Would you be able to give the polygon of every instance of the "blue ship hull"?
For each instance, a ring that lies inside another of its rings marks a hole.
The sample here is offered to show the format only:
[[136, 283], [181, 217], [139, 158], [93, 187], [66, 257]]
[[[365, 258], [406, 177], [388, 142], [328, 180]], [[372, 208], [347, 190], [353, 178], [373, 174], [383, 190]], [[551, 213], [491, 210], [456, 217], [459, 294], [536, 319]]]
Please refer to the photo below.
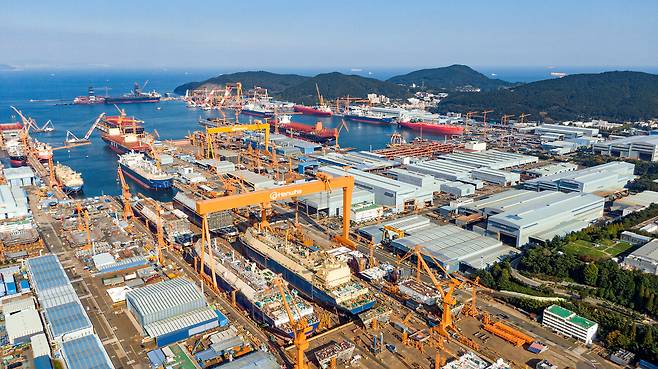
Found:
[[267, 111], [265, 112], [253, 110], [245, 109], [244, 109], [240, 111], [240, 113], [245, 115], [263, 117], [273, 117], [275, 113]]
[[76, 193], [82, 190], [83, 186], [82, 185], [80, 186], [63, 186], [62, 189], [66, 194]]
[[291, 271], [272, 259], [252, 248], [244, 242], [240, 242], [243, 247], [243, 254], [263, 267], [268, 268], [276, 273], [280, 273], [285, 280], [309, 299], [324, 305], [334, 307], [343, 312], [352, 315], [356, 315], [373, 307], [375, 303], [374, 299], [362, 305], [349, 309], [337, 303], [335, 299], [322, 290], [314, 286], [310, 282]]
[[357, 115], [356, 115], [347, 114], [343, 117], [348, 120], [366, 123], [383, 124], [392, 124], [394, 123], [393, 118], [381, 118], [369, 117]]
[[146, 178], [133, 170], [127, 166], [120, 163], [120, 166], [124, 174], [130, 178], [141, 186], [145, 188], [155, 190], [168, 189], [173, 186], [173, 178], [171, 178], [160, 180], [154, 180]]

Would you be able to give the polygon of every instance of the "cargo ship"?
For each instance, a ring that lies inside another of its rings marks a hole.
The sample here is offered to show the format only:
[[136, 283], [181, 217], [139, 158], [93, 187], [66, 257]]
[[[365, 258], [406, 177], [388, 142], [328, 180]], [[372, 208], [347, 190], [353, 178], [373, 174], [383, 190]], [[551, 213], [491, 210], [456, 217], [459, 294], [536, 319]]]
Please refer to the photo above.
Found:
[[278, 126], [279, 133], [287, 134], [291, 136], [295, 136], [315, 142], [324, 143], [335, 140], [337, 133], [337, 128], [324, 128], [321, 122], [317, 122], [314, 126], [290, 121], [290, 116], [280, 116], [280, 118], [276, 125], [272, 125], [272, 130], [276, 130], [277, 126]]
[[314, 106], [294, 105], [293, 108], [295, 112], [297, 112], [308, 115], [323, 116], [333, 116], [333, 111], [329, 107], [325, 106], [317, 105], [319, 106]]
[[154, 190], [167, 189], [171, 188], [173, 185], [173, 176], [164, 172], [152, 161], [146, 158], [143, 153], [135, 152], [132, 152], [121, 155], [119, 158], [118, 163], [124, 174], [140, 185], [145, 188]]
[[261, 232], [252, 227], [248, 229], [240, 238], [243, 252], [247, 257], [262, 266], [282, 275], [284, 279], [305, 296], [311, 300], [350, 315], [358, 314], [373, 307], [375, 303], [374, 295], [361, 281], [353, 280], [348, 264], [328, 254], [294, 242], [287, 242], [269, 232]]
[[142, 89], [138, 83], [135, 83], [133, 89], [130, 93], [121, 96], [115, 97], [104, 97], [104, 104], [119, 104], [142, 103], [156, 103], [160, 101], [161, 97], [159, 93], [155, 91], [147, 92], [142, 92]]
[[[284, 337], [293, 337], [290, 321], [284, 306], [279, 292], [273, 282], [276, 275], [273, 271], [259, 267], [256, 263], [250, 261], [232, 250], [217, 248], [213, 250], [215, 263], [214, 267], [218, 286], [229, 294], [235, 293], [236, 302], [244, 308], [251, 318], [258, 322], [266, 324], [275, 333]], [[296, 290], [290, 288], [290, 294], [286, 294], [286, 300], [293, 308], [292, 301], [296, 301], [297, 307], [292, 309], [295, 320], [301, 317], [306, 319], [311, 330], [306, 334], [313, 335], [320, 321], [314, 311], [313, 306], [300, 298]], [[205, 263], [205, 269], [210, 275], [211, 271], [211, 261], [206, 252]], [[199, 249], [196, 254], [201, 254]]]
[[40, 160], [38, 161], [46, 162], [50, 160], [53, 156], [53, 150], [52, 146], [46, 143], [38, 141], [35, 140], [34, 145], [35, 150], [37, 158]]
[[22, 129], [23, 127], [22, 123], [16, 122], [7, 122], [5, 123], [0, 123], [0, 132], [9, 131], [17, 131]]
[[131, 133], [142, 134], [144, 130], [142, 125], [143, 121], [135, 118], [134, 116], [128, 116], [122, 111], [121, 115], [111, 116], [105, 116], [97, 127], [101, 132], [108, 133], [110, 129], [115, 128], [121, 129], [124, 133]]
[[78, 96], [74, 98], [73, 103], [73, 104], [82, 105], [87, 105], [102, 104], [105, 102], [105, 98], [103, 97], [96, 96], [95, 93], [94, 88], [90, 86], [88, 89], [88, 94], [85, 96]]
[[68, 194], [78, 192], [82, 190], [84, 182], [80, 173], [75, 171], [69, 167], [65, 165], [57, 163], [54, 168], [55, 176], [57, 180], [61, 185], [64, 192]]
[[274, 116], [274, 111], [269, 109], [265, 105], [255, 102], [249, 102], [244, 104], [240, 113], [245, 115], [261, 117], [270, 118]]
[[395, 122], [394, 118], [391, 116], [365, 108], [357, 107], [359, 108], [351, 108], [349, 112], [344, 115], [344, 119], [359, 122], [365, 123], [380, 124], [394, 124]]
[[131, 152], [138, 152], [147, 153], [150, 149], [150, 143], [142, 125], [143, 122], [132, 117], [126, 117], [124, 113], [123, 115], [106, 117], [99, 126], [99, 130], [105, 132], [100, 136], [108, 145], [108, 147], [119, 154]]
[[402, 127], [414, 130], [418, 130], [422, 132], [435, 134], [446, 135], [459, 135], [463, 134], [464, 130], [464, 126], [446, 123], [430, 121], [422, 121], [402, 119], [397, 123]]

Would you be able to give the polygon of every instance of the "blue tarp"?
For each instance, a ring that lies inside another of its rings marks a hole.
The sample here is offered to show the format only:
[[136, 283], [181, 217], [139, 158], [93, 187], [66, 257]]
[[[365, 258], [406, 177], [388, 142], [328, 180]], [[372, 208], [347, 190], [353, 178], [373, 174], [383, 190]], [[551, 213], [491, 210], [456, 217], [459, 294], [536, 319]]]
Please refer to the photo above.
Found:
[[20, 287], [21, 291], [28, 291], [30, 290], [30, 286], [28, 281], [24, 279], [20, 281]]
[[162, 367], [166, 360], [166, 358], [164, 354], [161, 349], [156, 349], [158, 350], [154, 350], [147, 353], [147, 357], [148, 357], [151, 364], [152, 368], [155, 368]]
[[658, 365], [652, 363], [644, 360], [640, 360], [639, 363], [639, 367], [643, 369], [658, 369]]
[[44, 355], [45, 356], [40, 356], [34, 359], [34, 365], [35, 369], [53, 369], [52, 365], [51, 360], [49, 357]]

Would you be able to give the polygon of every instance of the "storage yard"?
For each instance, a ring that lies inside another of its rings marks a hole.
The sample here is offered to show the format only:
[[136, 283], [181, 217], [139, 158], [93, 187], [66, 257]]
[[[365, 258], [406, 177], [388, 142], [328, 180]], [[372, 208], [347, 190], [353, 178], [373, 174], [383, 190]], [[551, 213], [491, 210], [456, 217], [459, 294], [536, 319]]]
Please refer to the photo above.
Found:
[[[355, 367], [372, 368], [523, 368], [545, 359], [563, 368], [594, 361], [597, 355], [593, 348], [561, 336], [512, 307], [478, 282], [473, 273], [503, 260], [513, 259], [528, 242], [542, 242], [586, 227], [604, 218], [606, 195], [620, 193], [633, 176], [632, 164], [620, 163], [582, 169], [507, 150], [502, 139], [490, 150], [485, 143], [505, 130], [498, 128], [442, 143], [419, 140], [416, 146], [399, 142], [377, 152], [350, 151], [269, 132], [269, 124], [258, 121], [243, 125], [218, 125], [191, 133], [185, 140], [158, 142], [152, 154], [162, 171], [172, 174], [174, 191], [169, 201], [131, 193], [120, 168], [118, 174], [122, 195], [81, 199], [55, 194], [44, 166], [35, 171], [5, 169], [0, 194], [6, 203], [0, 235], [1, 254], [11, 265], [2, 270], [4, 339], [12, 358], [8, 362], [33, 361], [39, 369], [65, 364], [67, 368], [277, 368], [283, 365], [299, 369]], [[544, 127], [544, 134], [566, 134]]]

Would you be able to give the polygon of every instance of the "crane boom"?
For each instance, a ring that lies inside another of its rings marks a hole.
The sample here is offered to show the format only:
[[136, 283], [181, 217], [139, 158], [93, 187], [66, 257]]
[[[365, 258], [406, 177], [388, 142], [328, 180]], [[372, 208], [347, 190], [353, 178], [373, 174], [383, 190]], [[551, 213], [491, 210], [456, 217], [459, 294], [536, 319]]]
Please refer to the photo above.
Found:
[[309, 346], [306, 336], [311, 329], [308, 325], [307, 319], [303, 318], [296, 303], [294, 305], [299, 319], [295, 319], [294, 315], [287, 301], [287, 295], [293, 296], [292, 294], [288, 294], [283, 282], [280, 276], [277, 276], [274, 280], [275, 285], [278, 289], [286, 312], [288, 316], [293, 333], [293, 341], [296, 348], [296, 357], [294, 369], [307, 369], [308, 367], [304, 355], [305, 351]]
[[94, 130], [103, 117], [104, 117], [105, 113], [104, 112], [100, 114], [86, 133], [84, 137], [84, 140], [88, 140]]

